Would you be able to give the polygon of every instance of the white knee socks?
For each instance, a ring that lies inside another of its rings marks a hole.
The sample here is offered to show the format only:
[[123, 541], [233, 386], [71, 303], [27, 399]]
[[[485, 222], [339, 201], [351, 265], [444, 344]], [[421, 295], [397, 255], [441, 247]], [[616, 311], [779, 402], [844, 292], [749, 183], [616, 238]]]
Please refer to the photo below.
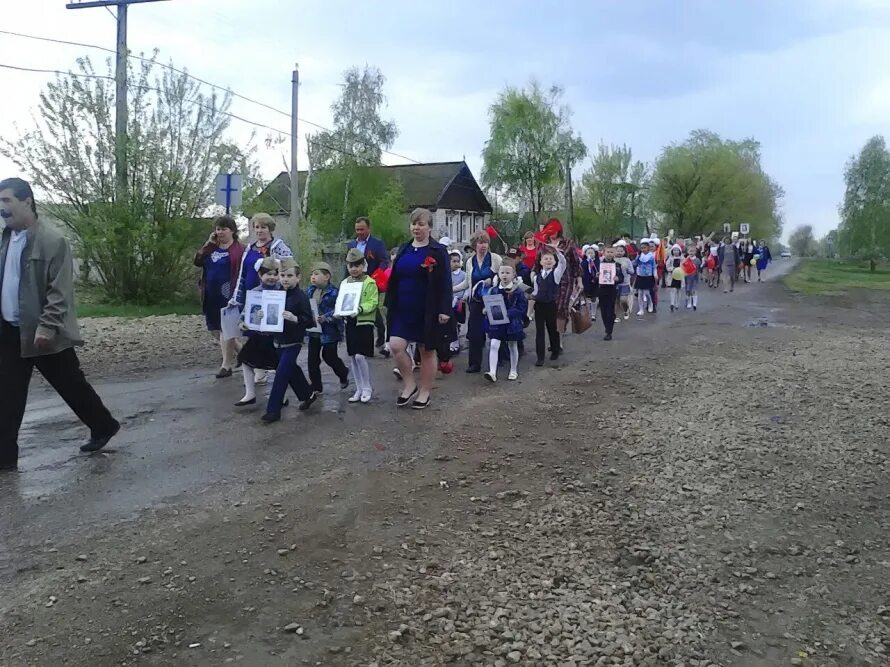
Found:
[[246, 365], [242, 365], [242, 373], [245, 390], [245, 394], [241, 401], [242, 402], [248, 401], [256, 398], [255, 385], [255, 369], [250, 367]]

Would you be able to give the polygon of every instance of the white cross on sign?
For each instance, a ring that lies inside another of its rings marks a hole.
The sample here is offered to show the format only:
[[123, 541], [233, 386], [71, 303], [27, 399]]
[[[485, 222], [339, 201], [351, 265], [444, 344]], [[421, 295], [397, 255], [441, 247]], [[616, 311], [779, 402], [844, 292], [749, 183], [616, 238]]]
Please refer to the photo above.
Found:
[[226, 213], [229, 213], [232, 207], [240, 206], [242, 202], [242, 178], [240, 174], [218, 174], [216, 178], [215, 193], [215, 203], [226, 207]]

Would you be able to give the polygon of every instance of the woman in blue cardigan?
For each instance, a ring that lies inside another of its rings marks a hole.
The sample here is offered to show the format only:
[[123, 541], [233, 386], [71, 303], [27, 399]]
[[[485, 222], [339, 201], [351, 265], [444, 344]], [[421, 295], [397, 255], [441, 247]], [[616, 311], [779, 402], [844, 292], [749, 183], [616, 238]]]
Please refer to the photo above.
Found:
[[[390, 347], [402, 378], [403, 386], [397, 401], [399, 407], [411, 404], [413, 409], [425, 409], [428, 405], [437, 367], [437, 350], [447, 335], [446, 325], [452, 316], [452, 284], [449, 259], [446, 248], [431, 238], [432, 226], [432, 215], [429, 210], [417, 208], [410, 215], [410, 228], [414, 240], [401, 246], [395, 258], [386, 293], [386, 305], [389, 319]], [[410, 342], [417, 343], [421, 351], [420, 385], [413, 377], [413, 361], [406, 351]]]

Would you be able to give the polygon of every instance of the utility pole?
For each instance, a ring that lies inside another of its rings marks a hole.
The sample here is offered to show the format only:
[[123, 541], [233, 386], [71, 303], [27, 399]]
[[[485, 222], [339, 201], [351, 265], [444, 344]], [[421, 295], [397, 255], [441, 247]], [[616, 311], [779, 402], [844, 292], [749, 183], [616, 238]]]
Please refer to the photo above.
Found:
[[296, 64], [292, 76], [292, 109], [291, 128], [290, 201], [290, 213], [289, 220], [294, 246], [298, 245], [298, 229], [300, 218], [300, 200], [298, 186], [298, 107], [299, 75], [298, 64]]
[[73, 2], [66, 5], [66, 9], [79, 9], [116, 6], [117, 11], [116, 70], [115, 74], [116, 90], [115, 147], [116, 201], [120, 203], [126, 200], [128, 179], [127, 174], [127, 132], [128, 116], [127, 93], [127, 17], [129, 5], [163, 1], [161, 0], [86, 0], [82, 2]]
[[566, 201], [567, 215], [566, 213], [568, 227], [572, 234], [575, 234], [574, 225], [574, 211], [573, 200], [572, 183], [571, 160], [567, 156], [565, 166], [565, 175]]

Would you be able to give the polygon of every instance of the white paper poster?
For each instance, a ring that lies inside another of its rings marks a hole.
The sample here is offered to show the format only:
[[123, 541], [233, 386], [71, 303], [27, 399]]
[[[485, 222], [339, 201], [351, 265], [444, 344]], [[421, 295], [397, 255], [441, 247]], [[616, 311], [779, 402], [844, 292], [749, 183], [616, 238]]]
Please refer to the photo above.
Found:
[[221, 309], [221, 331], [223, 340], [228, 340], [240, 337], [244, 334], [240, 329], [241, 314], [240, 309], [236, 306], [227, 306]]
[[600, 264], [599, 275], [599, 285], [614, 285], [616, 278], [616, 264], [603, 262]]
[[509, 323], [509, 318], [504, 298], [502, 294], [488, 294], [483, 296], [483, 302], [487, 317], [490, 325], [495, 326]]
[[363, 282], [351, 282], [343, 281], [340, 285], [334, 312], [336, 316], [345, 317], [356, 316], [359, 312], [361, 295], [363, 288]]
[[272, 333], [283, 333], [284, 324], [283, 313], [285, 309], [286, 292], [282, 290], [251, 290], [247, 292], [244, 314], [244, 320], [249, 330]]

